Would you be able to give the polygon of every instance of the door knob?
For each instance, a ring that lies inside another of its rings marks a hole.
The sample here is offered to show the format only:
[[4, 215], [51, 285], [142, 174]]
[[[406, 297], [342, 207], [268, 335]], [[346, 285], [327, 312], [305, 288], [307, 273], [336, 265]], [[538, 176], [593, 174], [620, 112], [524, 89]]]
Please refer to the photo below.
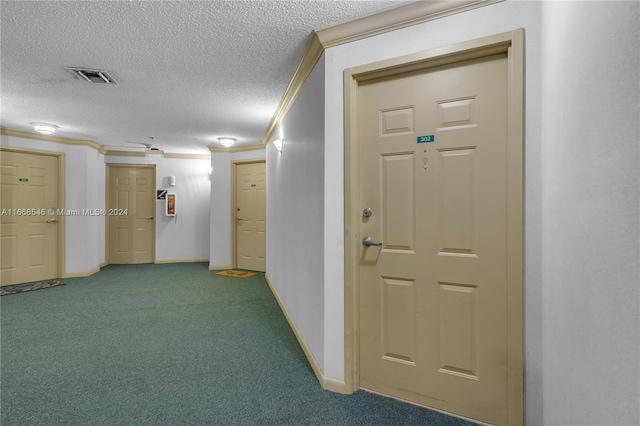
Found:
[[153, 216], [150, 216], [146, 219], [149, 220], [153, 220]]
[[370, 236], [365, 236], [362, 241], [363, 245], [368, 246], [381, 246], [382, 244], [382, 242], [374, 242]]
[[57, 221], [58, 220], [54, 217], [52, 218], [51, 219], [46, 221], [45, 223], [56, 223]]

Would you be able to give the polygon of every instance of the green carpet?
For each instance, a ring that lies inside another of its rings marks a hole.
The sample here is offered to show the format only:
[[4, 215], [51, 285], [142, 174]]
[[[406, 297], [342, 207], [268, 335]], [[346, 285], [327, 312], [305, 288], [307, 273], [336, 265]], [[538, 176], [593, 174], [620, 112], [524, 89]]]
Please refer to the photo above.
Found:
[[471, 425], [459, 419], [362, 391], [350, 396], [335, 394], [321, 389], [300, 347], [261, 274], [242, 280], [219, 276], [208, 270], [206, 263], [183, 264], [109, 266], [91, 277], [66, 279], [66, 285], [51, 291], [35, 291], [4, 298], [0, 301], [0, 396], [2, 425], [377, 425]]

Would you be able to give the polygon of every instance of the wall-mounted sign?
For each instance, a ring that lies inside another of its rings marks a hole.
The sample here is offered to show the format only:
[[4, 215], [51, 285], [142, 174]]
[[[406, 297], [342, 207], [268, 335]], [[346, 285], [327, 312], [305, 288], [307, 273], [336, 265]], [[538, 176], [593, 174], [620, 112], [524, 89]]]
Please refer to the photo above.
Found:
[[427, 135], [423, 136], [418, 136], [417, 139], [417, 143], [423, 143], [434, 142], [435, 140], [435, 135]]
[[168, 191], [166, 190], [157, 190], [157, 200], [165, 200]]

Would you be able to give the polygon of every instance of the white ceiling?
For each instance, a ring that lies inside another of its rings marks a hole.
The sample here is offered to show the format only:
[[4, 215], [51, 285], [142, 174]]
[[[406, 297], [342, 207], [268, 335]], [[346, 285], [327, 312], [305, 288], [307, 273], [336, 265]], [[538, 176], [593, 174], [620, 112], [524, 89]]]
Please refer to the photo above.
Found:
[[[46, 122], [59, 126], [56, 136], [94, 140], [110, 149], [138, 149], [125, 141], [148, 143], [154, 137], [154, 146], [167, 152], [208, 153], [208, 145], [218, 145], [218, 136], [230, 136], [238, 139], [238, 144], [254, 144], [260, 141], [301, 56], [312, 30], [399, 4], [398, 0], [374, 1], [291, 1], [9, 1], [0, 2], [1, 126], [13, 129], [33, 131], [30, 122]], [[118, 81], [117, 85], [87, 83], [71, 75], [66, 67], [80, 67], [105, 70]]]

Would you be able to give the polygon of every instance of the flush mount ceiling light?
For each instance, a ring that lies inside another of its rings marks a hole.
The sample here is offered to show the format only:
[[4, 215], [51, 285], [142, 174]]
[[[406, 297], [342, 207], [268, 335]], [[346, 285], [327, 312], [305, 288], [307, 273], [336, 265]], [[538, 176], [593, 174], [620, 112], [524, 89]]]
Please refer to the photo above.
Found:
[[29, 124], [33, 125], [35, 131], [44, 135], [48, 135], [53, 134], [58, 127], [58, 126], [50, 124], [38, 122], [34, 122]]
[[219, 137], [218, 139], [223, 146], [226, 147], [232, 147], [237, 139], [229, 137]]

